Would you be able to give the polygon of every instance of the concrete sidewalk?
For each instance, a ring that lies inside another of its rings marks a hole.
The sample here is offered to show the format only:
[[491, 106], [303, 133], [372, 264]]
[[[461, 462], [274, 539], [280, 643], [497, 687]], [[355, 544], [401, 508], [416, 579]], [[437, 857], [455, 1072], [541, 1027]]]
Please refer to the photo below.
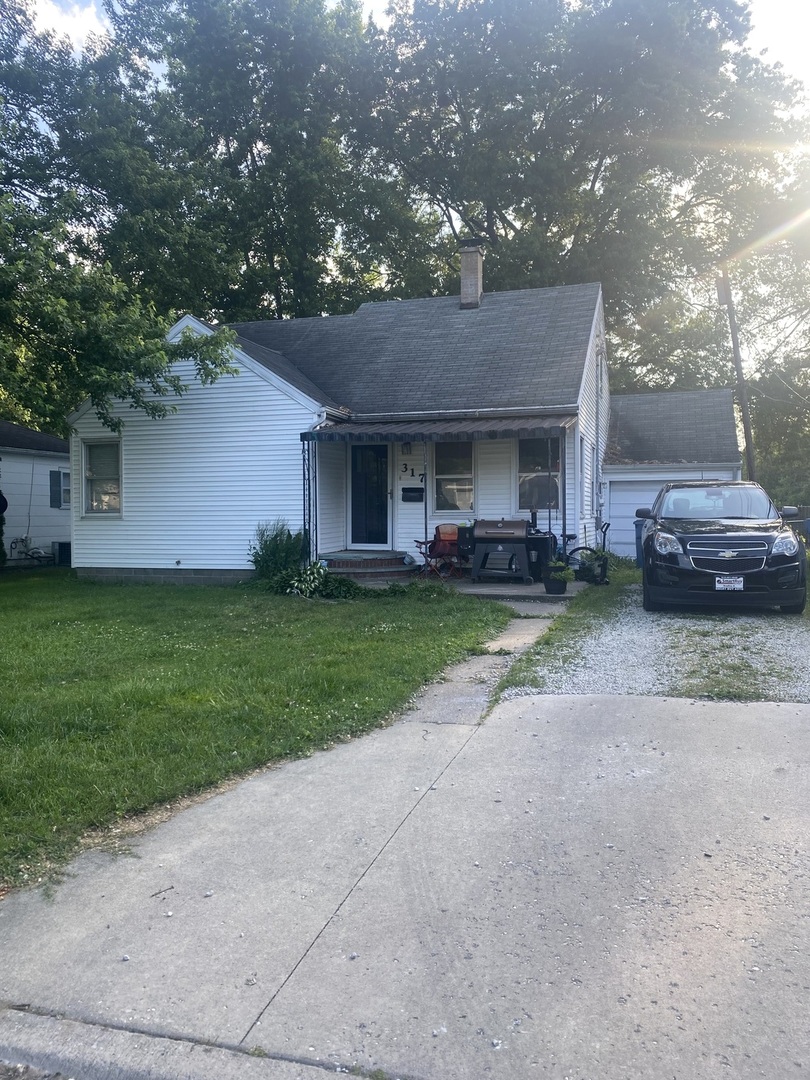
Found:
[[87, 852], [52, 896], [18, 891], [0, 905], [0, 1060], [22, 1062], [84, 1080], [230, 1080], [310, 1080], [335, 1071], [427, 1080], [677, 1077], [804, 1075], [810, 1067], [806, 998], [810, 977], [810, 928], [806, 916], [810, 706], [724, 705], [647, 698], [527, 697], [503, 703], [480, 725], [503, 646], [520, 650], [544, 625], [521, 619], [493, 651], [448, 672], [449, 682], [430, 688], [402, 721], [347, 745], [270, 770], [183, 812], [136, 841], [132, 858]]

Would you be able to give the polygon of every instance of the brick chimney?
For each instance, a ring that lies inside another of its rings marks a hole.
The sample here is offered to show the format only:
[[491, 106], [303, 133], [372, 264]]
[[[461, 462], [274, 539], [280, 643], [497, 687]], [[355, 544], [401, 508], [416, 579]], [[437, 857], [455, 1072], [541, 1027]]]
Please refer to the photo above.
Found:
[[460, 255], [461, 259], [461, 284], [460, 305], [461, 309], [475, 309], [479, 308], [483, 293], [483, 259], [484, 253], [482, 242], [479, 238], [469, 238], [461, 241]]

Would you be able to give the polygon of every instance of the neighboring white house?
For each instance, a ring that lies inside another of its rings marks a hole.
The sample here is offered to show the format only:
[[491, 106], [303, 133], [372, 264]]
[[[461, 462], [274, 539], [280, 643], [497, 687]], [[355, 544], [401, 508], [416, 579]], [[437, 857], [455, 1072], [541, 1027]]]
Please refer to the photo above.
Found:
[[0, 420], [0, 490], [8, 504], [4, 517], [4, 545], [9, 559], [25, 559], [25, 548], [38, 548], [51, 555], [54, 543], [66, 544], [70, 541], [71, 522], [70, 507], [71, 485], [69, 446], [68, 441]]
[[606, 519], [611, 522], [610, 547], [617, 555], [636, 556], [635, 519], [637, 508], [650, 507], [663, 483], [675, 480], [739, 480], [743, 472], [738, 444], [732, 391], [727, 389], [682, 392], [662, 392], [632, 395], [614, 395], [612, 399], [608, 446], [602, 471]]
[[[610, 413], [601, 286], [596, 284], [484, 294], [482, 289], [483, 253], [476, 244], [462, 250], [461, 296], [365, 304], [353, 315], [237, 324], [233, 360], [237, 373], [203, 387], [190, 366], [178, 372], [190, 386], [174, 413], [158, 421], [122, 406], [122, 435], [104, 428], [88, 403], [73, 416], [73, 564], [82, 575], [143, 580], [233, 581], [250, 572], [249, 550], [257, 524], [284, 518], [292, 529], [306, 529], [313, 557], [331, 560], [350, 555], [399, 560], [442, 523], [502, 518], [528, 518], [535, 509], [539, 527], [593, 541], [605, 514], [601, 467], [607, 445]], [[187, 315], [171, 332], [176, 337], [186, 328], [211, 334], [211, 327]]]

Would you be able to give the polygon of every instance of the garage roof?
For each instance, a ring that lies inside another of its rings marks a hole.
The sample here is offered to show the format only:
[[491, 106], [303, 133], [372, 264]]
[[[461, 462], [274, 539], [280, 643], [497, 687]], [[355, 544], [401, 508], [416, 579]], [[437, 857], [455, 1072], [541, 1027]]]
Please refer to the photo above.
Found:
[[674, 391], [633, 395], [611, 395], [609, 439], [605, 460], [606, 464], [698, 463], [738, 463], [741, 457], [737, 437], [733, 392], [729, 389]]

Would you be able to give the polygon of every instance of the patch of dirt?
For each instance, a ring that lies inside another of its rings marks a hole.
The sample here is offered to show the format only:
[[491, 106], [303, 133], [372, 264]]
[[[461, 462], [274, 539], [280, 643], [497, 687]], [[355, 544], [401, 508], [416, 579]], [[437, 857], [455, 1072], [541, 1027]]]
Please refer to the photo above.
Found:
[[0, 1062], [0, 1080], [75, 1080], [75, 1078], [68, 1078], [59, 1073], [49, 1073], [26, 1066], [20, 1065], [6, 1065]]

